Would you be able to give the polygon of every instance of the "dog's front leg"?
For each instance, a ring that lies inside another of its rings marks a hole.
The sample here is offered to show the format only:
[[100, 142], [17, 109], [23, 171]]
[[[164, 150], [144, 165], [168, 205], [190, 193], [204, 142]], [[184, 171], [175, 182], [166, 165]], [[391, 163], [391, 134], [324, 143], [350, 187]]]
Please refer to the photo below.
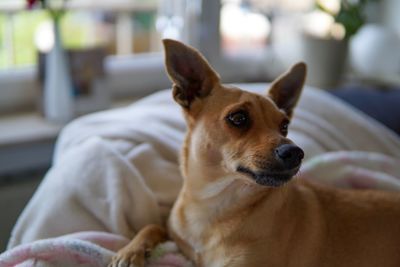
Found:
[[158, 225], [149, 225], [140, 230], [139, 232], [130, 243], [120, 250], [117, 255], [113, 257], [109, 267], [118, 267], [122, 266], [127, 267], [144, 267], [146, 255], [160, 243], [167, 240], [168, 236], [166, 230], [162, 227]]

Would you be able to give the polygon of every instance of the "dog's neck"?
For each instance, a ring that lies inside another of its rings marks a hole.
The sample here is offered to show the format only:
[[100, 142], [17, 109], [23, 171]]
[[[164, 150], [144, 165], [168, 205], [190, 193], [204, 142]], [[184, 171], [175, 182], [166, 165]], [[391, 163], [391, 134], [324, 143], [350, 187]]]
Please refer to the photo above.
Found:
[[233, 214], [237, 214], [251, 207], [255, 206], [269, 198], [273, 199], [274, 203], [273, 208], [278, 210], [284, 205], [287, 199], [286, 193], [291, 186], [284, 186], [280, 188], [272, 188], [245, 181], [239, 177], [234, 175], [230, 175], [220, 176], [216, 179], [205, 172], [201, 173], [189, 173], [185, 178], [184, 185], [182, 189], [182, 196], [192, 205], [207, 211], [203, 214], [210, 223], [217, 220], [223, 220]]
[[184, 184], [180, 194], [173, 210], [173, 214], [170, 219], [170, 228], [175, 239], [178, 235], [181, 241], [186, 240], [180, 246], [188, 257], [197, 262], [202, 258], [202, 252], [206, 250], [213, 250], [214, 245], [218, 244], [222, 239], [224, 235], [230, 236], [230, 232], [218, 233], [222, 236], [214, 235], [210, 232], [217, 224], [227, 222], [236, 224], [240, 224], [241, 219], [250, 217], [255, 210], [261, 205], [272, 204], [262, 216], [271, 218], [270, 225], [266, 225], [266, 229], [264, 233], [268, 231], [281, 214], [283, 214], [283, 207], [286, 203], [286, 192], [290, 187], [270, 188], [255, 184], [246, 183], [241, 179], [234, 177], [222, 176], [209, 183], [210, 177], [208, 172], [203, 170], [203, 172], [193, 172], [189, 171], [184, 179]]

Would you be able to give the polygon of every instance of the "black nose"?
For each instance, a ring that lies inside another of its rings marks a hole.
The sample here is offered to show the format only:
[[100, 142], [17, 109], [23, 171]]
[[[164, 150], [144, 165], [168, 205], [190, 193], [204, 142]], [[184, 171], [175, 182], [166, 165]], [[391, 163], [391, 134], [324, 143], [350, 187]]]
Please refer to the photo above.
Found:
[[275, 153], [278, 160], [280, 160], [283, 165], [286, 169], [291, 169], [296, 167], [300, 165], [301, 161], [304, 157], [304, 153], [302, 149], [297, 146], [290, 144], [284, 144], [282, 145], [281, 145], [275, 149]]

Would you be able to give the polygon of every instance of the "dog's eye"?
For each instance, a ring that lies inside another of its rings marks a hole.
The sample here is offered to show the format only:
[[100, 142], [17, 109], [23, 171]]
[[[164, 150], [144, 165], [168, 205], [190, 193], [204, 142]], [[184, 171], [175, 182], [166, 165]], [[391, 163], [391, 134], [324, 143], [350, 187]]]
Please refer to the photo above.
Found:
[[247, 112], [245, 111], [238, 111], [228, 115], [226, 119], [232, 125], [239, 128], [243, 128], [248, 126], [249, 121], [249, 117]]
[[282, 135], [286, 136], [288, 134], [289, 120], [284, 120], [281, 125], [280, 127], [280, 131]]

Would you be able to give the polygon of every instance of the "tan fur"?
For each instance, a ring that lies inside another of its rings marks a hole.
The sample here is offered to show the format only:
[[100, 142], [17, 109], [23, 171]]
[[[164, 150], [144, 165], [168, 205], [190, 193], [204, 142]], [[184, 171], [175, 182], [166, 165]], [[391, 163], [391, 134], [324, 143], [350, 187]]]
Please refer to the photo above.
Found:
[[160, 243], [166, 241], [168, 236], [167, 233], [163, 227], [156, 225], [148, 225], [143, 228], [135, 237], [129, 244], [122, 249], [113, 257], [111, 263], [108, 265], [117, 267], [124, 266], [139, 267], [143, 267], [145, 263], [145, 259], [151, 250], [152, 250]]
[[[199, 266], [210, 267], [305, 266], [400, 266], [400, 194], [374, 191], [353, 191], [324, 187], [294, 178], [279, 188], [257, 184], [249, 175], [238, 172], [236, 167], [241, 164], [253, 169], [267, 168], [274, 160], [274, 150], [278, 145], [292, 143], [278, 130], [283, 120], [290, 118], [303, 86], [305, 71], [303, 65], [297, 65], [273, 84], [269, 96], [263, 96], [220, 84], [219, 79], [214, 81], [206, 94], [199, 94], [182, 105], [189, 127], [184, 147], [181, 165], [184, 181], [183, 187], [173, 208], [168, 223], [169, 236], [175, 240], [184, 253]], [[245, 131], [232, 128], [226, 121], [227, 114], [243, 106], [251, 116], [251, 126]], [[165, 41], [168, 70], [174, 69], [175, 62], [168, 61], [169, 50], [174, 50], [174, 55], [181, 53], [183, 60], [188, 53], [192, 55], [191, 48], [173, 41]], [[205, 74], [214, 71], [205, 63], [199, 68], [206, 68]], [[176, 75], [181, 75], [178, 69], [178, 74], [168, 71], [174, 82]], [[201, 84], [192, 86], [193, 90], [202, 90]], [[194, 75], [187, 80], [196, 80], [198, 76]], [[205, 59], [199, 58], [192, 67]]]

